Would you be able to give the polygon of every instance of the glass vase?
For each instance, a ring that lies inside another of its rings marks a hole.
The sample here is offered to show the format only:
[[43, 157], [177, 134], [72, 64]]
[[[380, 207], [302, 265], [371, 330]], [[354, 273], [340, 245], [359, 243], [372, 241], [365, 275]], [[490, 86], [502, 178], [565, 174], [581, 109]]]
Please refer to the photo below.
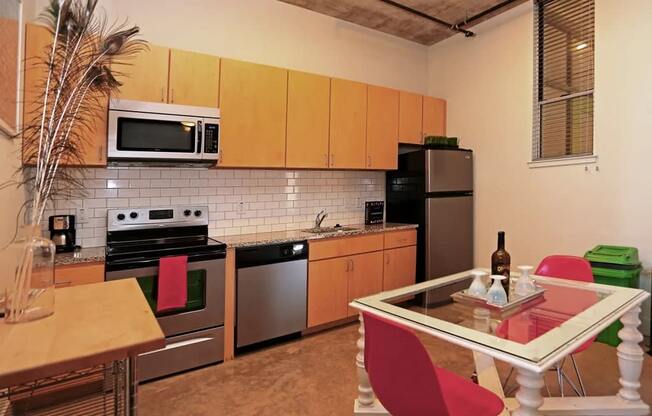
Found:
[[7, 286], [5, 296], [5, 323], [16, 323], [32, 321], [52, 315], [54, 311], [54, 263], [55, 245], [51, 240], [42, 237], [40, 225], [33, 225], [29, 224], [22, 227], [16, 240], [6, 249], [11, 251], [9, 257], [13, 262], [10, 267], [13, 272], [13, 280]]

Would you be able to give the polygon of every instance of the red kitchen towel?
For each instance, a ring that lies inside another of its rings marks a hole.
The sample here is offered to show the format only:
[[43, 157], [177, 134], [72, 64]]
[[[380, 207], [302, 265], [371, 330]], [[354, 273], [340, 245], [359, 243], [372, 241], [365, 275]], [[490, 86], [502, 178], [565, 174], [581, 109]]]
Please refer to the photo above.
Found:
[[160, 258], [159, 263], [158, 287], [157, 312], [186, 307], [187, 301], [187, 256], [177, 256], [175, 257], [168, 257]]

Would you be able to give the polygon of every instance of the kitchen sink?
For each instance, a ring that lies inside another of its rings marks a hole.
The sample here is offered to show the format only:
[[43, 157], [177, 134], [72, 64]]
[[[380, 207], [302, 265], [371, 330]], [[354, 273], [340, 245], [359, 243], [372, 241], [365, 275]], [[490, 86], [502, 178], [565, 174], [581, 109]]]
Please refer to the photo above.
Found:
[[334, 227], [324, 227], [314, 228], [302, 230], [304, 232], [316, 234], [336, 233], [340, 232], [357, 230], [359, 228], [342, 226], [336, 227], [338, 226]]

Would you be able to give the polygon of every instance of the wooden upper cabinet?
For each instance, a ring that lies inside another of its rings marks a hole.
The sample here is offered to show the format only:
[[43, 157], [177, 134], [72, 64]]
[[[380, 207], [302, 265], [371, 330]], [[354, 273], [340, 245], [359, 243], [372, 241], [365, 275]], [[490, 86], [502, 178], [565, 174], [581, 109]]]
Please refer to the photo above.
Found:
[[170, 53], [169, 76], [169, 91], [168, 102], [174, 104], [210, 107], [218, 107], [219, 90], [220, 59], [215, 56], [175, 49], [171, 49]]
[[367, 163], [366, 167], [370, 169], [385, 169], [389, 170], [397, 168], [398, 156], [398, 136], [399, 114], [399, 92], [391, 89], [368, 85], [367, 134], [366, 145]]
[[359, 169], [366, 167], [366, 124], [367, 102], [367, 85], [362, 83], [339, 79], [331, 79], [330, 140], [330, 168]]
[[169, 61], [170, 49], [163, 47], [149, 44], [149, 50], [144, 50], [125, 62], [127, 65], [116, 65], [116, 70], [123, 74], [118, 80], [124, 84], [120, 87], [120, 91], [118, 98], [143, 101], [168, 103], [168, 89]]
[[423, 97], [417, 94], [401, 91], [399, 99], [400, 106], [399, 111], [399, 143], [419, 144], [423, 143], [422, 125]]
[[285, 167], [287, 95], [287, 87], [288, 71], [284, 69], [222, 58], [220, 82], [221, 138], [221, 153], [219, 165], [233, 167]]
[[442, 99], [423, 96], [423, 136], [446, 136], [446, 101]]
[[328, 168], [329, 141], [330, 78], [298, 71], [289, 71], [288, 81], [286, 167], [295, 168]]
[[[52, 41], [52, 36], [46, 27], [29, 23], [25, 25], [25, 68], [23, 80], [24, 91], [23, 120], [24, 126], [40, 116], [40, 107], [42, 103], [47, 71], [43, 63]], [[101, 104], [97, 109], [90, 123], [86, 126], [79, 124], [75, 127], [75, 134], [85, 137], [81, 144], [81, 161], [62, 158], [62, 164], [70, 166], [74, 165], [91, 166], [106, 166], [107, 119], [108, 115], [108, 97], [95, 97], [89, 96], [89, 99], [98, 99]], [[28, 146], [24, 140], [22, 156], [23, 163], [29, 165], [36, 164], [36, 148]]]

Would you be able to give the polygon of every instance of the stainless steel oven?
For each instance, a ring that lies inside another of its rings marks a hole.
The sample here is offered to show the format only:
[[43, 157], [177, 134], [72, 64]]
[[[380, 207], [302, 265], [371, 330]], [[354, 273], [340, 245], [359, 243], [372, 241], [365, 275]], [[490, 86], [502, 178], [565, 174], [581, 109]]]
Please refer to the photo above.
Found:
[[[138, 360], [138, 379], [142, 381], [223, 360], [224, 328], [225, 245], [207, 237], [207, 207], [172, 207], [170, 208], [109, 210], [106, 265], [106, 281], [127, 278], [136, 278], [166, 337], [166, 347], [140, 356]], [[157, 313], [157, 298], [159, 263], [160, 257], [184, 255], [188, 257], [186, 284], [187, 300], [184, 307]]]
[[112, 99], [109, 106], [108, 127], [108, 158], [111, 163], [130, 162], [180, 162], [206, 164], [213, 164], [219, 158], [220, 116], [219, 108], [201, 107]]

